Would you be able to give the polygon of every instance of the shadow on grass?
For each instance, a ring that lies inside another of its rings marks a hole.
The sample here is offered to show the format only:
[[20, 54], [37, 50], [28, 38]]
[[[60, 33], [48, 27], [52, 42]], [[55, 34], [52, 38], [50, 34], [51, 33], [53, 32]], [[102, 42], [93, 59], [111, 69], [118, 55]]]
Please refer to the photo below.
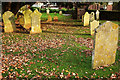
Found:
[[44, 31], [42, 32], [48, 33], [52, 33], [63, 34], [68, 34], [79, 35], [85, 35], [90, 36], [90, 34], [85, 34], [73, 33], [66, 33], [54, 32], [48, 31]]
[[40, 23], [42, 24], [46, 24], [57, 25], [62, 26], [66, 26], [79, 27], [84, 25], [82, 24], [66, 24], [68, 23], [64, 24], [60, 24], [56, 23], [58, 24], [54, 23]]

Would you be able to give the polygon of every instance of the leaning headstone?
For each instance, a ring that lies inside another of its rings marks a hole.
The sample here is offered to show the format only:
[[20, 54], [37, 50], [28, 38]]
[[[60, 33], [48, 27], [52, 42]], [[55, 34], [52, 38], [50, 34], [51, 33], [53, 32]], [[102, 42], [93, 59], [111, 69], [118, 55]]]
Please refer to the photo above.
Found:
[[92, 63], [93, 69], [97, 68], [97, 67], [110, 65], [114, 63], [115, 62], [116, 52], [118, 45], [117, 47], [118, 41], [118, 25], [109, 21], [106, 22], [101, 25], [96, 29], [95, 38], [95, 45], [93, 54], [92, 58], [93, 62]]
[[25, 5], [21, 7], [18, 12], [22, 13], [30, 7], [30, 5]]
[[95, 16], [93, 11], [92, 13], [91, 11], [90, 17], [90, 21], [96, 20], [95, 19], [95, 17], [93, 16]]
[[32, 28], [31, 27], [31, 19], [30, 14], [33, 12], [29, 9], [28, 9], [23, 12], [24, 16], [24, 26], [22, 26], [26, 29]]
[[20, 8], [15, 16], [17, 17], [19, 13], [22, 13], [22, 15], [24, 11], [30, 8], [30, 5], [25, 5]]
[[42, 15], [37, 9], [30, 15], [32, 20], [32, 25], [31, 29], [30, 34], [39, 33], [41, 33], [42, 32], [41, 27], [41, 17]]
[[59, 11], [59, 14], [62, 15], [62, 11]]
[[90, 27], [91, 35], [94, 35], [95, 29], [96, 28], [99, 26], [99, 21], [93, 20], [95, 21], [90, 22]]
[[49, 15], [48, 14], [48, 18], [47, 22], [48, 22], [52, 21], [52, 17]]
[[24, 26], [24, 16], [23, 15], [19, 15], [19, 24], [23, 26]]
[[49, 9], [46, 10], [47, 12], [48, 15], [50, 11]]
[[12, 32], [16, 31], [15, 18], [13, 13], [9, 11], [6, 11], [3, 15], [4, 28], [4, 31], [7, 32]]
[[84, 16], [84, 26], [88, 26], [89, 24], [89, 13], [87, 11]]
[[96, 14], [96, 20], [99, 20], [99, 13], [100, 13], [97, 9]]

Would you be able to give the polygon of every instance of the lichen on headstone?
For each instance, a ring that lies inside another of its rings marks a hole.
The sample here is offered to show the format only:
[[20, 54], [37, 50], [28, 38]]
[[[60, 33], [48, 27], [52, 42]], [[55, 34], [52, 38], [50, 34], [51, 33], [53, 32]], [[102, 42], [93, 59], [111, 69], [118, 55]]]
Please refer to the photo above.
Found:
[[42, 32], [41, 27], [41, 17], [42, 15], [37, 9], [30, 15], [32, 20], [32, 25], [31, 29], [30, 34], [39, 33], [41, 33]]
[[87, 11], [84, 16], [84, 26], [88, 26], [89, 24], [89, 20], [90, 16], [88, 15], [90, 15]]
[[97, 68], [97, 67], [109, 65], [113, 64], [115, 61], [116, 56], [116, 52], [118, 45], [117, 47], [118, 41], [118, 25], [109, 21], [106, 22], [98, 27], [97, 29], [96, 27], [95, 40], [95, 45], [94, 50], [93, 54], [94, 52], [92, 59], [93, 59], [92, 63], [93, 69]]
[[12, 32], [16, 31], [15, 18], [13, 13], [9, 11], [6, 11], [3, 15], [4, 28], [4, 31], [7, 32]]

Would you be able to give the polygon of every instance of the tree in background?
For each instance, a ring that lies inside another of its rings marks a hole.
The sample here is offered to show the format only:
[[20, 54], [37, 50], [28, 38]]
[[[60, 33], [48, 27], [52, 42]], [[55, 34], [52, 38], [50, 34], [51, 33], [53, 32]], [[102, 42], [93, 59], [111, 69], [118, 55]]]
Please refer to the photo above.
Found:
[[10, 11], [15, 14], [16, 14], [21, 7], [28, 4], [29, 6], [30, 4], [30, 6], [34, 4], [36, 2], [2, 2], [2, 14], [6, 11]]

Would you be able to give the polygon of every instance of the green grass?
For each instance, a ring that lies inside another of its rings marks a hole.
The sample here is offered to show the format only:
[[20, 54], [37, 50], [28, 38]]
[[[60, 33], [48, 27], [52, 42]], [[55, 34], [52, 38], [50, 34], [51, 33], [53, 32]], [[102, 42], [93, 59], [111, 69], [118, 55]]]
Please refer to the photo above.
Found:
[[[53, 19], [55, 15], [56, 16], [57, 16], [59, 21], [63, 20], [61, 21], [63, 21], [71, 18], [71, 14], [70, 16], [59, 15], [59, 13], [56, 13], [56, 15], [53, 13], [49, 13], [49, 14]], [[42, 13], [41, 20], [43, 20], [43, 21], [48, 19], [48, 15], [46, 13]]]
[[[78, 27], [68, 26], [60, 26], [52, 25], [48, 25], [43, 27], [47, 27], [47, 29], [42, 31], [44, 32], [39, 34], [35, 34], [15, 33], [4, 33], [2, 34], [3, 36], [2, 40], [3, 44], [3, 55], [8, 55], [7, 57], [11, 58], [10, 59], [10, 62], [12, 62], [12, 58], [18, 55], [21, 57], [21, 61], [23, 59], [22, 57], [27, 54], [30, 56], [25, 57], [30, 59], [30, 60], [26, 62], [22, 62], [29, 65], [26, 66], [22, 64], [22, 68], [18, 69], [19, 68], [15, 69], [15, 67], [8, 65], [9, 62], [5, 64], [9, 66], [9, 70], [2, 74], [4, 78], [5, 77], [8, 76], [8, 73], [17, 72], [21, 75], [24, 74], [22, 78], [24, 78], [27, 74], [29, 79], [37, 75], [39, 75], [43, 78], [57, 78], [55, 77], [57, 74], [58, 78], [62, 72], [66, 76], [67, 76], [69, 72], [70, 74], [75, 73], [81, 78], [87, 78], [85, 77], [92, 78], [98, 78], [100, 77], [109, 78], [113, 72], [114, 74], [120, 70], [120, 66], [119, 62], [120, 58], [120, 51], [117, 50], [116, 61], [112, 66], [106, 67], [103, 69], [96, 70], [92, 69], [92, 58], [91, 53], [89, 56], [86, 52], [86, 50], [91, 51], [94, 49], [89, 48], [84, 45], [75, 41], [76, 39], [81, 38], [85, 39], [90, 38], [94, 40], [94, 37], [90, 35], [89, 28], [90, 27], [76, 26]], [[47, 15], [43, 13], [42, 19], [46, 19]], [[62, 21], [63, 17], [64, 16], [61, 16], [57, 14]], [[9, 50], [12, 49], [16, 49], [16, 51], [12, 52]], [[31, 74], [27, 73], [28, 70], [32, 70]], [[47, 76], [51, 74], [53, 73], [56, 75], [49, 76]], [[20, 76], [16, 75], [16, 77], [20, 79]], [[50, 15], [53, 17], [55, 16], [51, 13]], [[44, 50], [38, 50], [41, 49], [44, 48], [46, 49]], [[46, 48], [45, 48], [47, 44], [48, 45], [50, 45]], [[35, 48], [38, 51], [34, 52]], [[70, 76], [73, 78], [75, 78], [75, 76]], [[56, 44], [55, 44], [51, 42], [56, 42]], [[55, 47], [51, 47], [52, 44]], [[45, 73], [49, 74], [47, 75], [43, 74]], [[105, 21], [100, 21], [101, 23]], [[14, 55], [10, 57], [9, 57], [10, 55]], [[13, 71], [9, 71], [12, 69], [13, 69]], [[95, 73], [96, 73], [96, 75], [92, 75]], [[73, 23], [76, 22], [78, 21], [74, 21]], [[119, 44], [118, 44], [120, 47], [120, 41]], [[10, 49], [7, 48], [8, 47], [10, 47]], [[22, 46], [20, 45], [21, 43], [22, 45]], [[70, 23], [72, 22], [67, 22]], [[64, 44], [59, 44], [62, 43]], [[18, 66], [19, 62], [17, 65]], [[36, 71], [37, 68], [37, 73]], [[72, 30], [72, 34], [71, 32]], [[120, 40], [120, 36], [119, 39]], [[17, 48], [18, 46], [18, 50]], [[23, 71], [22, 69], [23, 67]]]
[[[53, 48], [47, 49], [43, 51], [41, 51], [34, 53], [34, 57], [28, 62], [26, 62], [30, 65], [30, 62], [35, 62], [35, 64], [31, 64], [32, 65], [28, 68], [31, 70], [32, 70], [32, 74], [30, 76], [25, 70], [27, 70], [28, 66], [23, 66], [24, 70], [20, 73], [21, 69], [14, 70], [14, 71], [18, 71], [19, 74], [21, 74], [25, 73], [25, 75], [29, 75], [29, 79], [37, 74], [42, 76], [43, 75], [36, 72], [35, 71], [36, 67], [38, 71], [43, 71], [47, 73], [50, 72], [54, 72], [53, 68], [55, 68], [55, 72], [57, 75], [60, 71], [61, 73], [63, 69], [65, 70], [64, 73], [65, 76], [66, 74], [67, 76], [68, 72], [73, 73], [71, 72], [78, 73], [79, 78], [80, 77], [82, 77], [86, 76], [90, 78], [95, 71], [96, 75], [92, 77], [98, 78], [98, 76], [103, 77], [110, 77], [112, 73], [118, 72], [119, 67], [120, 65], [118, 65], [118, 59], [120, 59], [118, 56], [119, 51], [117, 51], [116, 62], [114, 65], [107, 68], [103, 68], [107, 71], [103, 71], [103, 69], [97, 70], [93, 70], [92, 67], [92, 58], [91, 56], [87, 56], [86, 58], [86, 53], [81, 51], [89, 49], [90, 48], [84, 47], [86, 46], [81, 46], [74, 41], [74, 39], [68, 37], [72, 35], [61, 34], [60, 33], [61, 37], [60, 36], [58, 37], [54, 35], [58, 35], [56, 34], [49, 34], [43, 33], [41, 34], [33, 35], [29, 37], [30, 39], [32, 38], [36, 39], [38, 35], [39, 36], [43, 38], [42, 36], [44, 35], [46, 37], [50, 36], [55, 36], [56, 39], [57, 38], [65, 38], [67, 42], [63, 45], [61, 46], [63, 47]], [[14, 38], [25, 39], [27, 38], [28, 41], [28, 35], [22, 33], [20, 38], [18, 35], [21, 35], [19, 34], [8, 34], [10, 35], [9, 39], [13, 40], [15, 42], [17, 41]], [[33, 54], [30, 49], [30, 51], [27, 52], [31, 54], [32, 56]], [[16, 53], [11, 53], [14, 54], [21, 54], [18, 52], [14, 52]], [[36, 60], [43, 61], [42, 63], [38, 62]], [[8, 76], [7, 72], [4, 75], [3, 73], [4, 78], [7, 74]], [[47, 78], [47, 76], [43, 76], [43, 78]], [[10, 69], [15, 69], [12, 67], [10, 67]], [[39, 56], [43, 57], [44, 58], [39, 58]], [[4, 35], [8, 35], [6, 32]], [[35, 43], [34, 39], [32, 43]], [[75, 45], [73, 46], [69, 45], [71, 44]], [[47, 60], [51, 58], [53, 59], [51, 60]], [[41, 67], [46, 67], [46, 69], [45, 69]], [[51, 39], [54, 37], [49, 38]], [[75, 36], [78, 37], [80, 37], [79, 36]], [[84, 39], [85, 37], [85, 36], [83, 37]], [[46, 57], [43, 56], [46, 55]], [[56, 67], [59, 66], [59, 68]], [[53, 76], [52, 76], [53, 78], [55, 77]], [[3, 41], [4, 43], [4, 38]], [[45, 58], [47, 57], [48, 59]], [[111, 71], [109, 70], [112, 69]], [[81, 54], [79, 53], [81, 52]], [[5, 54], [7, 54], [6, 52]], [[80, 36], [81, 37], [83, 36]], [[54, 55], [55, 54], [57, 55]]]

